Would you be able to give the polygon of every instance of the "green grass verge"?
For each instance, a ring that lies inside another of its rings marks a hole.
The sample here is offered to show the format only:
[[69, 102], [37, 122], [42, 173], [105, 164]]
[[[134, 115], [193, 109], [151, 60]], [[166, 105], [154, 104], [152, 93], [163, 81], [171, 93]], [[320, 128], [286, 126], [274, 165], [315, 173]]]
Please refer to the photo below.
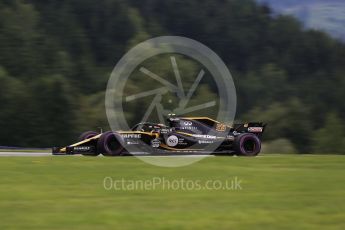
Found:
[[[148, 165], [133, 157], [118, 158], [66, 157], [1, 157], [0, 162], [1, 175], [0, 184], [0, 229], [162, 229], [303, 229], [345, 229], [345, 175], [344, 170], [345, 156], [332, 156], [267, 155], [255, 158], [219, 157], [207, 158], [190, 166], [179, 168], [164, 168]], [[218, 180], [224, 181], [237, 177], [242, 181], [242, 190], [164, 190], [161, 186], [149, 191], [141, 190], [128, 191], [120, 190], [104, 190], [103, 179], [108, 176], [115, 179], [138, 180], [150, 180], [154, 177], [164, 178], [170, 181], [182, 178], [195, 181]]]

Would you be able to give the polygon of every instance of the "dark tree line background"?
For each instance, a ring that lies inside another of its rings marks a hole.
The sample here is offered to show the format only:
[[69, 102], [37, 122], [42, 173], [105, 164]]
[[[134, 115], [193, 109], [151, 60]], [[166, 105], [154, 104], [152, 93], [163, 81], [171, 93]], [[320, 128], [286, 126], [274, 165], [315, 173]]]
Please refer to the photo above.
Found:
[[268, 151], [311, 153], [345, 153], [345, 102], [345, 45], [322, 32], [311, 30], [304, 30], [300, 22], [290, 16], [273, 16], [270, 8], [264, 5], [259, 5], [252, 0], [113, 0], [0, 0], [0, 145], [31, 146], [43, 146], [64, 145], [74, 140], [79, 132], [99, 127], [108, 128], [104, 108], [104, 91], [112, 68], [125, 52], [134, 45], [149, 38], [161, 35], [177, 35], [189, 37], [205, 44], [215, 51], [228, 66], [232, 73], [236, 85], [238, 98], [237, 120], [245, 121], [249, 120], [264, 121], [269, 124], [265, 138]]

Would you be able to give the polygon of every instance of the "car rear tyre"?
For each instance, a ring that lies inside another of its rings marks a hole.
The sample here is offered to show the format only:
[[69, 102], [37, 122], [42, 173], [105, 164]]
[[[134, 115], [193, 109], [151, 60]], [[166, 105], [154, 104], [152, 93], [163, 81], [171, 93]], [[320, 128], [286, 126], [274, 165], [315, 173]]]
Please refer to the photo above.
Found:
[[241, 134], [239, 135], [235, 138], [234, 147], [237, 155], [242, 156], [254, 156], [258, 155], [261, 150], [261, 142], [259, 138], [254, 134], [248, 133], [244, 133], [246, 134]]
[[100, 133], [98, 133], [94, 131], [87, 131], [83, 133], [79, 136], [78, 140], [79, 138], [79, 141], [82, 141], [93, 137], [99, 134]]
[[100, 137], [97, 143], [97, 148], [99, 153], [101, 153], [105, 156], [120, 156], [124, 152], [123, 141], [121, 136], [117, 133], [110, 131], [103, 133]]

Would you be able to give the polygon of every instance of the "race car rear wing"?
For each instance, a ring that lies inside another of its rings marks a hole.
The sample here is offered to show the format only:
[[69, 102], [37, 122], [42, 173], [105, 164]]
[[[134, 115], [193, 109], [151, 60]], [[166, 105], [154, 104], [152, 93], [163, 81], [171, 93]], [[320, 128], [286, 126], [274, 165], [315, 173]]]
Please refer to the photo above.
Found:
[[261, 136], [264, 131], [267, 124], [266, 124], [262, 122], [249, 122], [251, 123], [234, 124], [233, 126], [233, 130], [240, 133], [253, 133], [259, 136]]

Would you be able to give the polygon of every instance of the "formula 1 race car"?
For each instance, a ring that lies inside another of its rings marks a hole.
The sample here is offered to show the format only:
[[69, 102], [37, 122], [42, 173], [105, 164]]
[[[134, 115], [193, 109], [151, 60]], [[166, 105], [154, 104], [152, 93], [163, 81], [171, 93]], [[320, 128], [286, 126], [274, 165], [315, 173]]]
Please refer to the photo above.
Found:
[[115, 132], [111, 131], [100, 133], [89, 131], [82, 134], [79, 138], [79, 142], [65, 147], [53, 147], [52, 151], [54, 155], [64, 155], [79, 154], [91, 156], [96, 156], [100, 154], [107, 156], [138, 155], [166, 155], [203, 154], [226, 155], [255, 156], [261, 151], [261, 137], [264, 131], [266, 125], [261, 122], [255, 122], [243, 124], [236, 124], [229, 126], [207, 117], [178, 117], [172, 116], [167, 119], [168, 125], [146, 122], [140, 123], [136, 125], [129, 131], [119, 131]]

